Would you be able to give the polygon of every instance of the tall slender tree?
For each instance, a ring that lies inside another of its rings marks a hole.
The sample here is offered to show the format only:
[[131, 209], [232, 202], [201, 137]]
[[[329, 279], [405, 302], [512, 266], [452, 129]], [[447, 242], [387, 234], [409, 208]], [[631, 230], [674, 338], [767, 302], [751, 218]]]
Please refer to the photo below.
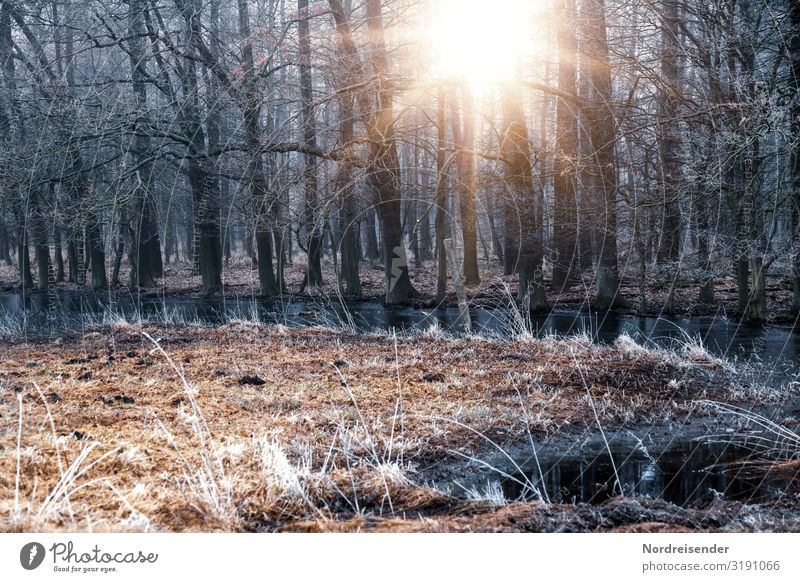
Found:
[[616, 141], [611, 72], [606, 27], [606, 13], [605, 0], [585, 0], [586, 16], [584, 20], [586, 61], [589, 71], [592, 94], [592, 103], [588, 111], [588, 120], [593, 160], [594, 182], [600, 217], [599, 258], [597, 268], [597, 290], [594, 306], [599, 309], [625, 306], [625, 302], [620, 292], [620, 279], [617, 252], [617, 226], [618, 184], [614, 150]]
[[[318, 201], [317, 157], [305, 153], [303, 177], [304, 181], [305, 203], [303, 218], [306, 235], [307, 265], [307, 283], [315, 287], [323, 285], [322, 276], [321, 259], [323, 234], [322, 229], [323, 219], [319, 216]], [[316, 125], [313, 103], [311, 61], [311, 47], [309, 29], [310, 14], [308, 8], [308, 0], [298, 0], [298, 21], [300, 90], [302, 107], [302, 129], [304, 146], [309, 149], [317, 149]]]
[[557, 105], [555, 154], [553, 172], [554, 220], [553, 231], [553, 267], [552, 286], [554, 291], [559, 291], [572, 280], [574, 271], [578, 266], [578, 215], [578, 204], [576, 188], [577, 156], [577, 100], [568, 97], [577, 94], [577, 63], [576, 59], [577, 43], [575, 24], [576, 16], [575, 0], [556, 0], [557, 38], [559, 55], [558, 59], [558, 89], [563, 96], [559, 98]]

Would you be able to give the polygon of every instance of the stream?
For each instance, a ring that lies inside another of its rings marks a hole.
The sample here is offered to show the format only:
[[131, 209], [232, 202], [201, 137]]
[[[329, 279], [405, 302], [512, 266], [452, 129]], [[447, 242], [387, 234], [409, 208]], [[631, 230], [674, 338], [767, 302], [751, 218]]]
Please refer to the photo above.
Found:
[[[596, 434], [588, 441], [563, 443], [543, 449], [534, 459], [529, 448], [514, 452], [515, 463], [503, 465], [504, 479], [490, 472], [471, 477], [462, 475], [474, 487], [494, 480], [506, 499], [545, 497], [553, 501], [599, 503], [617, 494], [657, 497], [687, 507], [718, 496], [759, 503], [779, 497], [787, 482], [744, 469], [748, 450], [733, 445], [698, 441], [689, 434], [663, 435], [653, 443], [654, 428], [637, 437], [601, 442]], [[323, 325], [359, 333], [393, 330], [425, 330], [434, 325], [454, 335], [463, 334], [457, 308], [387, 308], [376, 302], [342, 303], [307, 300], [265, 300], [243, 297], [206, 300], [189, 297], [130, 296], [60, 292], [53, 296], [32, 293], [23, 300], [19, 293], [0, 293], [0, 332], [7, 336], [36, 336], [75, 333], [91, 325], [119, 320], [218, 325], [239, 320], [279, 323], [292, 327]], [[611, 344], [624, 333], [643, 345], [675, 349], [699, 342], [711, 353], [736, 364], [757, 364], [760, 382], [778, 385], [795, 379], [800, 358], [800, 332], [788, 325], [749, 325], [724, 316], [644, 317], [609, 312], [557, 311], [543, 316], [532, 316], [525, 326], [535, 336], [587, 334], [597, 343]], [[470, 310], [474, 332], [491, 336], [510, 337], [519, 329], [519, 317], [510, 309], [477, 307]], [[799, 416], [796, 402], [787, 404], [780, 413]]]
[[[23, 300], [21, 293], [0, 293], [0, 326], [7, 332], [35, 335], [75, 332], [89, 325], [123, 318], [129, 321], [144, 320], [156, 322], [218, 325], [237, 320], [279, 323], [292, 327], [324, 325], [360, 333], [391, 330], [424, 330], [435, 324], [444, 331], [456, 334], [463, 333], [457, 307], [424, 308], [404, 307], [388, 308], [377, 302], [340, 303], [335, 301], [299, 300], [267, 300], [243, 296], [213, 299], [95, 294], [60, 292], [54, 295], [31, 293]], [[800, 330], [785, 324], [750, 325], [724, 316], [659, 317], [631, 315], [612, 312], [566, 311], [530, 316], [527, 327], [535, 336], [587, 334], [598, 343], [611, 344], [624, 333], [642, 344], [674, 349], [698, 340], [713, 354], [735, 362], [761, 363], [777, 372], [791, 372], [800, 358]], [[509, 338], [518, 327], [510, 309], [477, 307], [470, 310], [473, 328], [476, 333]]]
[[599, 504], [618, 494], [658, 498], [687, 508], [719, 498], [750, 503], [763, 503], [778, 499], [789, 486], [787, 476], [758, 470], [747, 463], [756, 461], [746, 447], [728, 443], [678, 439], [663, 447], [649, 448], [640, 442], [615, 443], [607, 447], [599, 442], [581, 447], [577, 450], [545, 451], [538, 455], [538, 463], [530, 458], [522, 470], [501, 481], [502, 491], [507, 499], [543, 497], [553, 502]]

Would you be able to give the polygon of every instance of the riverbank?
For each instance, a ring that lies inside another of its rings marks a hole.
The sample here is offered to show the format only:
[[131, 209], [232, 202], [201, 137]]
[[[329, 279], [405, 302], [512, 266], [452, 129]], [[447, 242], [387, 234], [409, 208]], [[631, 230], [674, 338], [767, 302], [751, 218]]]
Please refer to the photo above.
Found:
[[[481, 460], [490, 452], [548, 440], [643, 426], [673, 429], [700, 415], [707, 427], [723, 427], [699, 401], [732, 402], [748, 407], [782, 402], [785, 392], [751, 383], [695, 345], [681, 354], [648, 350], [623, 337], [614, 346], [599, 347], [586, 338], [502, 341], [482, 338], [445, 338], [436, 328], [411, 338], [381, 334], [354, 336], [321, 329], [292, 330], [281, 326], [231, 325], [213, 329], [197, 327], [163, 328], [119, 324], [78, 337], [5, 345], [0, 370], [0, 529], [5, 530], [141, 530], [176, 531], [353, 530], [358, 529], [448, 531], [499, 529], [521, 531], [616, 529], [654, 521], [669, 527], [748, 529], [754, 511], [777, 530], [788, 529], [781, 516], [797, 509], [735, 504], [714, 505], [713, 515], [737, 513], [736, 520], [700, 516], [711, 508], [680, 510], [661, 501], [613, 498], [603, 505], [516, 503], [475, 492], [463, 496], [430, 486], [430, 467], [467, 459]], [[634, 506], [644, 508], [636, 518]]]
[[[673, 309], [668, 309], [668, 293], [670, 281], [652, 277], [646, 281], [645, 299], [642, 304], [640, 284], [638, 278], [623, 276], [620, 292], [628, 307], [614, 310], [620, 313], [654, 316], [676, 315], [683, 316], [707, 315], [736, 317], [737, 290], [733, 276], [715, 279], [714, 303], [706, 303], [698, 301], [698, 288], [695, 282], [679, 280], [675, 283]], [[503, 275], [502, 270], [494, 265], [481, 271], [481, 284], [467, 288], [467, 297], [472, 307], [502, 307], [517, 294], [518, 277]], [[158, 280], [157, 285], [133, 291], [134, 295], [167, 297], [187, 297], [199, 294], [201, 279], [186, 264], [178, 263], [165, 266], [165, 276]], [[305, 265], [296, 261], [285, 268], [286, 296], [296, 300], [310, 300], [333, 297], [338, 293], [335, 270], [331, 264], [323, 267], [323, 286], [315, 289], [305, 287]], [[798, 323], [798, 314], [792, 312], [793, 283], [790, 278], [769, 274], [766, 278], [769, 323]], [[254, 297], [260, 295], [257, 268], [250, 259], [240, 259], [231, 262], [223, 272], [223, 295], [230, 297]], [[423, 266], [410, 268], [410, 278], [418, 294], [411, 304], [425, 308], [457, 306], [455, 292], [450, 283], [445, 299], [435, 300], [437, 283], [435, 264], [428, 263]], [[595, 294], [593, 277], [588, 274], [562, 289], [555, 290], [548, 287], [547, 294], [552, 309], [580, 309], [589, 306]], [[384, 272], [381, 264], [365, 262], [361, 265], [362, 302], [382, 302], [384, 291]], [[19, 277], [15, 268], [0, 264], [0, 291], [12, 292], [19, 290]], [[128, 266], [123, 264], [120, 276], [122, 284], [112, 289], [113, 293], [129, 295], [133, 292], [124, 284], [128, 279]], [[79, 291], [74, 283], [62, 282], [53, 285], [52, 290]]]

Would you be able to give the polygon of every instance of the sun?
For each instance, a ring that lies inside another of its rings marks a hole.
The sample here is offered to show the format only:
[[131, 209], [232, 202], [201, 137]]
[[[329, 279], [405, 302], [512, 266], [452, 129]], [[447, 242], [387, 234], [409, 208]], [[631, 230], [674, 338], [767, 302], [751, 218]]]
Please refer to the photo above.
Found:
[[431, 73], [434, 77], [460, 81], [475, 85], [507, 82], [517, 77], [519, 62], [529, 55], [535, 43], [532, 22], [535, 0], [436, 0], [432, 4], [432, 13], [428, 33], [433, 52]]

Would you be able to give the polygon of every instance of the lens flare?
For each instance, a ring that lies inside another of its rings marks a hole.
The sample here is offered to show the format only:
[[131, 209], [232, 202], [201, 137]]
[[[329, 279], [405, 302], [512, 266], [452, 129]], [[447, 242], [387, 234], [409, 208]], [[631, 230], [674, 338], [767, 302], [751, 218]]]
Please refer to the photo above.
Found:
[[483, 0], [437, 0], [433, 5], [428, 32], [434, 55], [431, 70], [432, 76], [477, 84], [504, 82], [515, 78], [518, 68], [518, 63], [534, 49], [536, 27], [532, 22], [537, 2], [530, 0], [495, 0], [490, 3]]

